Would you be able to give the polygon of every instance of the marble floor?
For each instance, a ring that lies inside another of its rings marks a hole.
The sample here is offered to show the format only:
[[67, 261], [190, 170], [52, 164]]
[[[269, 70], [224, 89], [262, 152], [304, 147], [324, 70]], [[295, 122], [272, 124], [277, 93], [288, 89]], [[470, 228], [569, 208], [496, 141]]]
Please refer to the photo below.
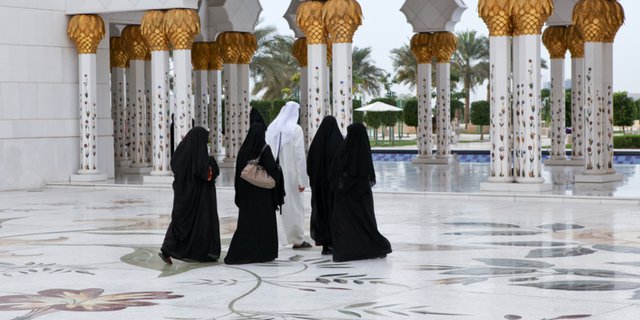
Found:
[[[537, 319], [639, 319], [640, 302], [640, 205], [586, 201], [507, 201], [496, 199], [447, 200], [423, 194], [375, 193], [375, 206], [380, 231], [391, 240], [394, 252], [385, 259], [340, 263], [334, 263], [317, 248], [302, 250], [281, 247], [278, 260], [271, 263], [231, 266], [218, 263], [175, 263], [171, 266], [164, 265], [156, 255], [170, 217], [172, 194], [169, 189], [114, 188], [107, 190], [64, 187], [49, 189], [0, 193], [0, 319], [182, 319], [345, 319]], [[217, 192], [224, 255], [235, 226], [237, 211], [233, 204], [233, 190], [221, 187]]]

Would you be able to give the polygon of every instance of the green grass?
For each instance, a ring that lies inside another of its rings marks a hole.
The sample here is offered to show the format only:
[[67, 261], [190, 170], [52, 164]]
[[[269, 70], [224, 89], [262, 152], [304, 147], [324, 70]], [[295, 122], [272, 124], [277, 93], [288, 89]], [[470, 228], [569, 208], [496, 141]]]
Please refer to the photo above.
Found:
[[409, 146], [413, 146], [417, 145], [417, 144], [416, 140], [396, 140], [392, 142], [387, 140], [378, 140], [377, 144], [374, 140], [373, 140], [370, 140], [371, 147], [388, 147]]

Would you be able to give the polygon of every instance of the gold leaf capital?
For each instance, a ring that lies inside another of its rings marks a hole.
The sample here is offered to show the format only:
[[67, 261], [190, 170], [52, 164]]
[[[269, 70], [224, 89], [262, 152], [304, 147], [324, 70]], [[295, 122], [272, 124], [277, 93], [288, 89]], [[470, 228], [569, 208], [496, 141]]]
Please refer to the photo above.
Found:
[[224, 62], [222, 56], [222, 48], [218, 43], [214, 41], [215, 42], [208, 42], [209, 48], [209, 55], [210, 53], [209, 62], [209, 70], [222, 70]]
[[105, 30], [104, 23], [101, 17], [97, 15], [74, 15], [69, 21], [67, 31], [68, 37], [74, 41], [78, 52], [78, 54], [95, 54], [98, 46], [105, 34]]
[[578, 27], [574, 25], [572, 25], [567, 28], [566, 34], [567, 46], [571, 54], [572, 58], [584, 58], [584, 40], [582, 35]]
[[240, 55], [238, 61], [239, 64], [250, 64], [253, 56], [257, 49], [257, 40], [254, 34], [248, 33], [241, 33], [242, 37], [242, 50], [240, 51]]
[[110, 68], [129, 68], [129, 59], [126, 53], [123, 48], [122, 42], [120, 37], [110, 37]]
[[451, 32], [437, 32], [432, 34], [432, 39], [433, 53], [438, 63], [450, 63], [450, 61], [457, 48], [457, 37]]
[[308, 52], [307, 47], [306, 38], [298, 38], [294, 43], [292, 49], [292, 53], [293, 55], [296, 59], [297, 60], [300, 67], [306, 67], [308, 62], [307, 59]]
[[175, 51], [176, 50], [190, 50], [195, 37], [200, 31], [200, 22], [198, 14], [195, 10], [187, 9], [173, 9], [166, 12], [164, 18], [164, 29], [167, 36]]
[[149, 50], [143, 37], [142, 36], [140, 26], [129, 25], [124, 28], [122, 32], [122, 40], [126, 51], [128, 55], [131, 60], [145, 60], [149, 53]]
[[512, 0], [511, 5], [511, 14], [514, 27], [514, 36], [527, 35], [539, 35], [542, 31], [542, 27], [552, 13], [553, 11], [553, 0]]
[[322, 10], [324, 5], [324, 1], [304, 1], [299, 6], [297, 10], [296, 19], [297, 24], [304, 33], [307, 39], [307, 44], [322, 44], [326, 43], [324, 21], [322, 17]]
[[242, 53], [244, 39], [242, 33], [238, 32], [223, 32], [218, 35], [216, 41], [220, 47], [221, 51], [221, 55], [225, 64], [238, 64]]
[[165, 12], [158, 10], [152, 10], [145, 12], [141, 22], [141, 32], [148, 46], [151, 51], [169, 51], [169, 46], [164, 27], [164, 20]]
[[411, 44], [411, 49], [419, 65], [420, 64], [430, 64], [432, 60], [433, 56], [432, 35], [428, 33], [416, 33], [411, 39], [410, 46]]
[[567, 43], [566, 32], [567, 28], [564, 26], [552, 26], [545, 29], [542, 37], [542, 41], [545, 46], [550, 54], [550, 58], [555, 59], [564, 58], [566, 54], [567, 49]]
[[333, 43], [353, 43], [353, 37], [358, 27], [362, 25], [362, 10], [360, 4], [355, 0], [328, 0], [324, 5], [322, 11], [322, 15], [326, 29], [328, 30]]
[[511, 4], [512, 0], [479, 0], [478, 7], [478, 13], [489, 29], [490, 36], [511, 36], [513, 33], [513, 24], [511, 18]]
[[209, 63], [210, 53], [209, 54], [210, 47], [208, 43], [202, 42], [194, 42], [192, 45], [192, 50], [191, 55], [192, 65], [194, 70], [208, 70]]

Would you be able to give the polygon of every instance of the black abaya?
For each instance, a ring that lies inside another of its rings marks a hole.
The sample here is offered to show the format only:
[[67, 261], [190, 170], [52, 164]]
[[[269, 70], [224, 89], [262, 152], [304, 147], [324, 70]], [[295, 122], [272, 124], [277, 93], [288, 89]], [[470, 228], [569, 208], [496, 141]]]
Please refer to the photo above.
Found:
[[266, 124], [264, 120], [264, 119], [260, 113], [256, 108], [252, 108], [250, 112], [250, 125], [256, 124], [256, 123], [264, 125], [266, 129]]
[[335, 262], [384, 257], [391, 252], [391, 246], [389, 242], [378, 230], [374, 210], [373, 198], [371, 188], [375, 183], [375, 172], [373, 166], [368, 136], [365, 127], [361, 124], [353, 124], [348, 127], [348, 133], [346, 139], [340, 147], [336, 155], [330, 171], [331, 186], [334, 195], [331, 227], [333, 250], [333, 258]]
[[[165, 236], [161, 251], [165, 254], [177, 259], [189, 261], [216, 261], [220, 255], [220, 237], [216, 195], [214, 180], [219, 174], [219, 169], [215, 159], [209, 157], [207, 147], [208, 131], [201, 127], [196, 127], [190, 130], [178, 146], [171, 160], [171, 167], [174, 174], [173, 188], [174, 192], [172, 219]], [[212, 174], [211, 180], [208, 182], [210, 169]]]
[[333, 203], [333, 197], [330, 191], [329, 180], [329, 171], [335, 155], [337, 151], [344, 139], [338, 127], [336, 119], [332, 116], [327, 116], [323, 120], [310, 145], [307, 160], [307, 172], [309, 179], [312, 193], [311, 202], [310, 235], [317, 245], [322, 245], [329, 248], [332, 244], [331, 237], [331, 211]]
[[[278, 244], [276, 218], [276, 208], [282, 204], [283, 188], [281, 173], [269, 147], [265, 148], [265, 127], [261, 124], [252, 124], [248, 133], [238, 153], [236, 166], [235, 185], [235, 203], [239, 210], [237, 227], [230, 244], [228, 252], [224, 260], [226, 264], [240, 264], [266, 262], [274, 260], [278, 257]], [[256, 158], [262, 152], [259, 164], [263, 166], [269, 175], [276, 178], [276, 189], [266, 189], [255, 186], [241, 178], [240, 174], [248, 161]]]

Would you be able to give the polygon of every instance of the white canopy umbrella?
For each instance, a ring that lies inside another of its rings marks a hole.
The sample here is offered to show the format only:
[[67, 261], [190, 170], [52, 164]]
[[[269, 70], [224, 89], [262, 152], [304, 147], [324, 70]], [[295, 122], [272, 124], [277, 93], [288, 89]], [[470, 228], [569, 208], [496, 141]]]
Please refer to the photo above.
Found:
[[355, 109], [355, 111], [370, 112], [387, 112], [389, 111], [394, 112], [398, 112], [402, 111], [402, 109], [385, 103], [381, 102], [378, 101], [373, 103], [366, 106]]

